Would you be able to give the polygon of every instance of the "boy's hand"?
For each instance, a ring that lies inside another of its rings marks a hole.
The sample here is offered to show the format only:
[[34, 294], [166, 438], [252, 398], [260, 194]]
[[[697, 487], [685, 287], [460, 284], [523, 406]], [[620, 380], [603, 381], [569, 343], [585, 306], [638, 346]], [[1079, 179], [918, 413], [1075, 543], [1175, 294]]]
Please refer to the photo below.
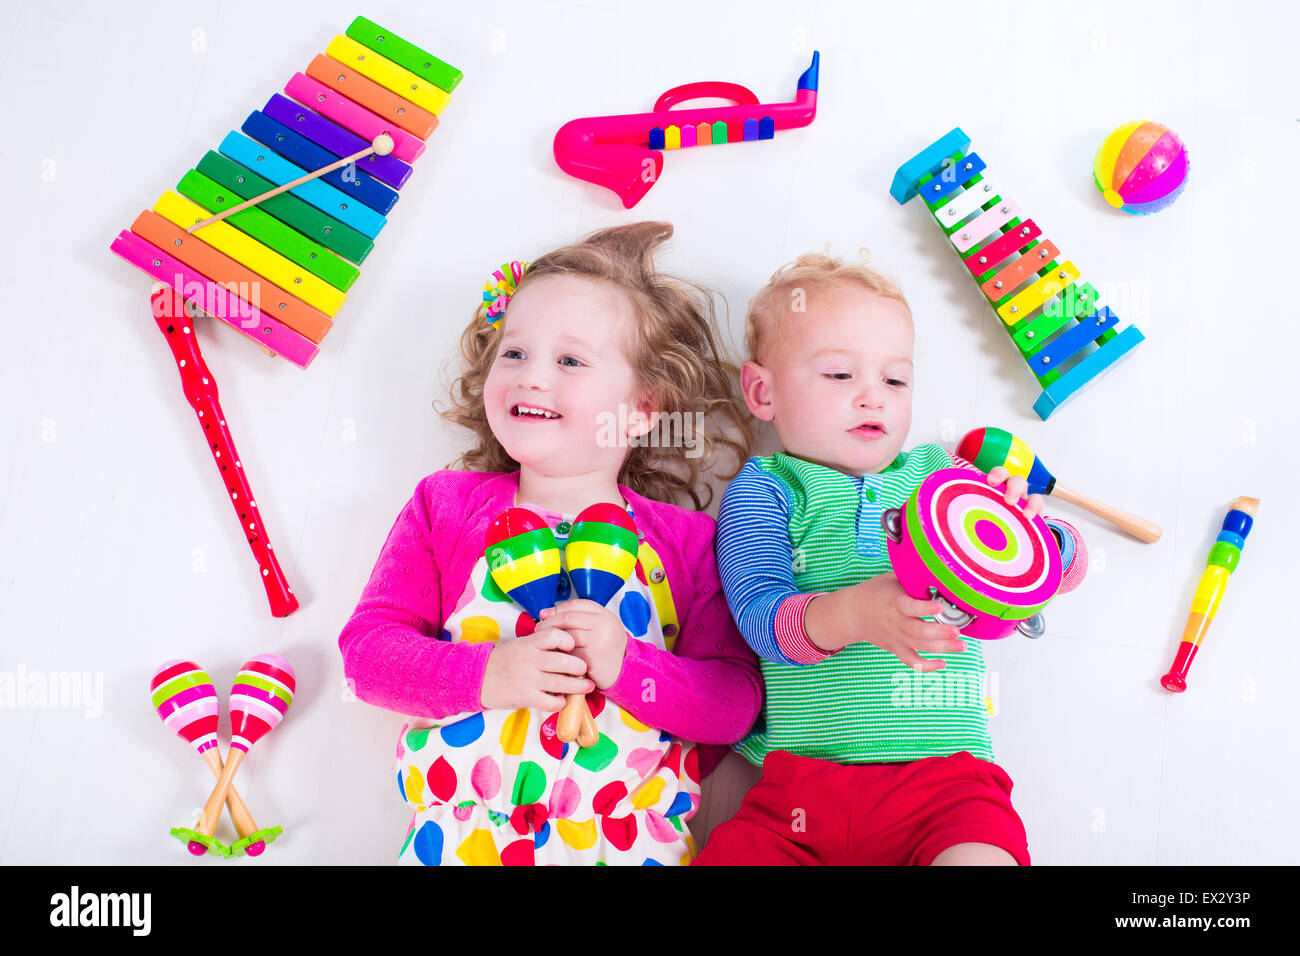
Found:
[[[1009, 505], [1015, 506], [1020, 498], [1024, 497], [1027, 490], [1027, 479], [1021, 476], [1012, 476], [1004, 466], [996, 466], [988, 472], [988, 479], [991, 486], [997, 487], [1006, 481], [1006, 486], [1004, 500]], [[1045, 503], [1044, 496], [1040, 494], [1028, 495], [1023, 511], [1026, 516], [1030, 518], [1042, 514]]]
[[942, 670], [946, 665], [942, 660], [921, 658], [918, 652], [930, 653], [961, 652], [966, 648], [956, 627], [919, 619], [940, 613], [942, 607], [938, 601], [918, 600], [906, 595], [893, 571], [880, 574], [861, 583], [816, 597], [805, 607], [805, 627], [811, 640], [822, 649], [833, 651], [857, 642], [868, 642], [895, 655], [906, 664], [922, 672]]
[[592, 682], [583, 676], [588, 668], [586, 662], [573, 654], [574, 639], [561, 629], [539, 629], [532, 634], [496, 645], [489, 655], [480, 696], [481, 702], [486, 709], [509, 709], [532, 708], [554, 711], [562, 709], [566, 694], [586, 694], [592, 690]]
[[628, 641], [628, 634], [619, 617], [609, 608], [585, 599], [569, 599], [556, 608], [543, 611], [538, 631], [554, 629], [571, 635], [574, 644], [573, 655], [586, 663], [588, 674], [599, 690], [606, 690], [616, 682], [622, 669]]

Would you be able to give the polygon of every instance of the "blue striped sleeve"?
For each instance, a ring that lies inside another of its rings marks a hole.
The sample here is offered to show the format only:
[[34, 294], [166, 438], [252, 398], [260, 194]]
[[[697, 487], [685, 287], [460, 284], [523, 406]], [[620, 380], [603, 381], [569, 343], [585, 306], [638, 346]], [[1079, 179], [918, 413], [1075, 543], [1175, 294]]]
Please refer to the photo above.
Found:
[[789, 508], [784, 486], [760, 468], [752, 457], [728, 486], [719, 505], [716, 536], [717, 562], [723, 587], [733, 618], [746, 641], [761, 658], [774, 662], [795, 663], [781, 652], [776, 639], [777, 609], [785, 599], [797, 593], [792, 570], [793, 557], [787, 522]]

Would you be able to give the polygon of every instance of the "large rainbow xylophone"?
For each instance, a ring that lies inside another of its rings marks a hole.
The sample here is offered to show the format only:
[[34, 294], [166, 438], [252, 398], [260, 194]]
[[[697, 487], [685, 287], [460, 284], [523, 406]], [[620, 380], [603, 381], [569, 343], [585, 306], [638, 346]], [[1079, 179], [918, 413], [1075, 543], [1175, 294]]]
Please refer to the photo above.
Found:
[[[664, 165], [662, 150], [773, 139], [777, 130], [806, 126], [815, 121], [818, 90], [819, 53], [815, 51], [810, 65], [798, 79], [796, 98], [788, 103], [760, 104], [756, 94], [740, 84], [714, 81], [690, 83], [670, 89], [659, 97], [651, 112], [575, 119], [559, 128], [552, 148], [558, 165], [568, 174], [609, 189], [619, 196], [625, 208], [632, 208], [657, 181]], [[674, 111], [675, 105], [700, 98], [729, 99], [734, 105]]]
[[889, 192], [901, 205], [919, 194], [1008, 330], [1020, 354], [1043, 387], [1033, 409], [1043, 420], [1136, 347], [1145, 338], [1134, 325], [1118, 331], [1119, 318], [1106, 306], [1098, 306], [1098, 291], [1084, 280], [1072, 261], [1062, 261], [1059, 250], [1032, 219], [1022, 217], [1018, 204], [987, 176], [985, 162], [969, 149], [970, 139], [957, 127], [899, 167]]
[[[215, 380], [204, 364], [190, 319], [209, 314], [299, 367], [309, 366], [342, 306], [417, 159], [461, 77], [460, 71], [361, 16], [301, 73], [295, 73], [285, 87], [234, 131], [113, 241], [111, 250], [164, 286], [154, 293], [153, 315], [170, 343], [190, 403], [196, 411], [258, 564], [274, 615], [284, 617], [299, 606], [275, 559], [217, 401]], [[366, 146], [391, 140], [391, 147], [319, 176], [200, 229], [195, 224], [356, 154]]]

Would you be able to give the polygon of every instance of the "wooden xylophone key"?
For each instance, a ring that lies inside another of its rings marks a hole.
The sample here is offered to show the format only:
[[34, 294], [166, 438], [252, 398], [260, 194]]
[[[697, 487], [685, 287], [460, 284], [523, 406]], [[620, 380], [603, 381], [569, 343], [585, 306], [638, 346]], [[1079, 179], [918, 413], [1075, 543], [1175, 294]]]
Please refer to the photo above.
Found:
[[[386, 223], [385, 217], [353, 199], [347, 194], [318, 179], [298, 185], [291, 192], [333, 217], [342, 221], [372, 239], [376, 237]], [[222, 154], [251, 169], [277, 185], [283, 185], [301, 177], [308, 172], [289, 162], [259, 143], [233, 131], [220, 142], [219, 150]]]
[[241, 299], [276, 317], [287, 326], [318, 345], [333, 324], [329, 317], [267, 281], [260, 275], [209, 245], [196, 235], [191, 235], [178, 225], [155, 212], [146, 210], [132, 224], [131, 231], [162, 249], [167, 249], [178, 259], [208, 279], [228, 289], [244, 291]]
[[418, 137], [407, 132], [388, 119], [374, 113], [333, 89], [301, 73], [295, 73], [285, 85], [285, 93], [292, 99], [349, 130], [366, 141], [371, 141], [381, 133], [388, 133], [394, 140], [392, 155], [411, 164], [423, 154], [426, 144]]
[[981, 289], [989, 300], [996, 305], [1013, 293], [1042, 269], [1051, 265], [1060, 251], [1050, 240], [1046, 240], [1032, 245], [1022, 254], [981, 285]]
[[437, 115], [424, 110], [405, 98], [381, 86], [347, 66], [321, 53], [315, 57], [305, 71], [308, 77], [341, 94], [382, 119], [397, 125], [400, 129], [426, 141], [437, 127], [439, 120]]
[[[345, 294], [278, 253], [223, 221], [204, 227], [193, 235], [256, 272], [268, 282], [293, 295], [332, 318], [337, 315], [346, 299]], [[206, 218], [210, 212], [169, 190], [154, 204], [154, 211], [185, 229]]]
[[1075, 282], [1079, 277], [1079, 272], [1072, 262], [1067, 261], [1035, 281], [995, 310], [998, 315], [1008, 326], [1012, 326], [1026, 318], [1030, 317], [1034, 312]]
[[[306, 269], [343, 293], [349, 290], [361, 272], [356, 266], [271, 215], [258, 206], [243, 210], [230, 216], [226, 222]], [[189, 170], [177, 185], [177, 192], [210, 212], [219, 212], [237, 204], [247, 197], [242, 197], [196, 170]]]
[[[252, 111], [241, 127], [242, 132], [306, 172], [316, 171], [336, 163], [339, 158], [299, 133], [270, 118], [260, 111]], [[397, 202], [398, 193], [358, 167], [360, 163], [354, 163], [347, 167], [323, 173], [316, 181], [325, 182], [385, 217]]]
[[953, 231], [949, 238], [959, 253], [965, 253], [993, 234], [1001, 234], [1001, 229], [1019, 216], [1019, 206], [1012, 200], [1002, 200], [967, 223], [962, 224]]
[[989, 244], [978, 249], [966, 257], [964, 262], [969, 271], [980, 280], [989, 273], [1007, 258], [1023, 249], [1026, 245], [1041, 235], [1041, 230], [1032, 219], [1026, 219]]
[[[374, 248], [373, 240], [290, 193], [284, 193], [263, 201], [257, 208], [273, 216], [306, 237], [312, 239], [352, 263], [361, 264]], [[261, 195], [274, 188], [275, 184], [218, 152], [209, 151], [196, 167], [198, 172], [237, 194], [241, 201]]]
[[1077, 282], [1065, 288], [1059, 300], [1054, 302], [1037, 316], [1016, 326], [1012, 333], [1013, 341], [1026, 361], [1062, 328], [1071, 322], [1085, 318], [1093, 312], [1099, 296], [1096, 290], [1088, 282]]
[[398, 65], [384, 56], [345, 35], [339, 35], [326, 47], [326, 54], [334, 59], [351, 67], [374, 82], [404, 97], [423, 109], [436, 115], [441, 113], [449, 100], [449, 94], [435, 84]]
[[996, 199], [1000, 197], [993, 182], [987, 178], [970, 185], [944, 205], [932, 211], [939, 225], [947, 231], [952, 227], [960, 224], [969, 216]]
[[1118, 323], [1118, 318], [1108, 307], [1103, 306], [1093, 314], [1075, 324], [1030, 356], [1030, 368], [1045, 384], [1050, 385], [1060, 377], [1062, 369], [1068, 361], [1094, 341], [1101, 338]]
[[318, 353], [318, 346], [309, 339], [259, 309], [251, 308], [249, 302], [232, 291], [210, 281], [198, 271], [129, 230], [123, 230], [111, 246], [111, 250], [158, 281], [170, 287], [188, 302], [301, 368], [306, 368]]
[[933, 209], [936, 204], [944, 201], [957, 189], [975, 177], [981, 175], [986, 167], [984, 162], [975, 152], [948, 162], [939, 173], [924, 183], [917, 187], [917, 194]]
[[345, 31], [347, 37], [384, 56], [391, 61], [449, 94], [455, 90], [462, 78], [462, 72], [401, 37], [393, 34], [367, 18], [358, 16]]
[[[351, 155], [364, 149], [369, 143], [343, 127], [277, 93], [270, 98], [262, 111], [266, 116], [301, 135], [328, 152], [336, 159]], [[390, 154], [385, 156], [371, 154], [356, 164], [363, 171], [392, 189], [399, 190], [409, 178], [413, 167]]]

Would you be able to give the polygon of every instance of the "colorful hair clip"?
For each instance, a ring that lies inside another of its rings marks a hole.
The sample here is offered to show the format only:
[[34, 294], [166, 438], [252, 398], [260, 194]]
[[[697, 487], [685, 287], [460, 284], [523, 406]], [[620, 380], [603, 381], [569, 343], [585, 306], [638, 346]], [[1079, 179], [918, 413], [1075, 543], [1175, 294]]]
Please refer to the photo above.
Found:
[[527, 268], [527, 262], [514, 260], [494, 272], [484, 287], [483, 301], [488, 304], [486, 319], [488, 323], [494, 325], [499, 321]]

